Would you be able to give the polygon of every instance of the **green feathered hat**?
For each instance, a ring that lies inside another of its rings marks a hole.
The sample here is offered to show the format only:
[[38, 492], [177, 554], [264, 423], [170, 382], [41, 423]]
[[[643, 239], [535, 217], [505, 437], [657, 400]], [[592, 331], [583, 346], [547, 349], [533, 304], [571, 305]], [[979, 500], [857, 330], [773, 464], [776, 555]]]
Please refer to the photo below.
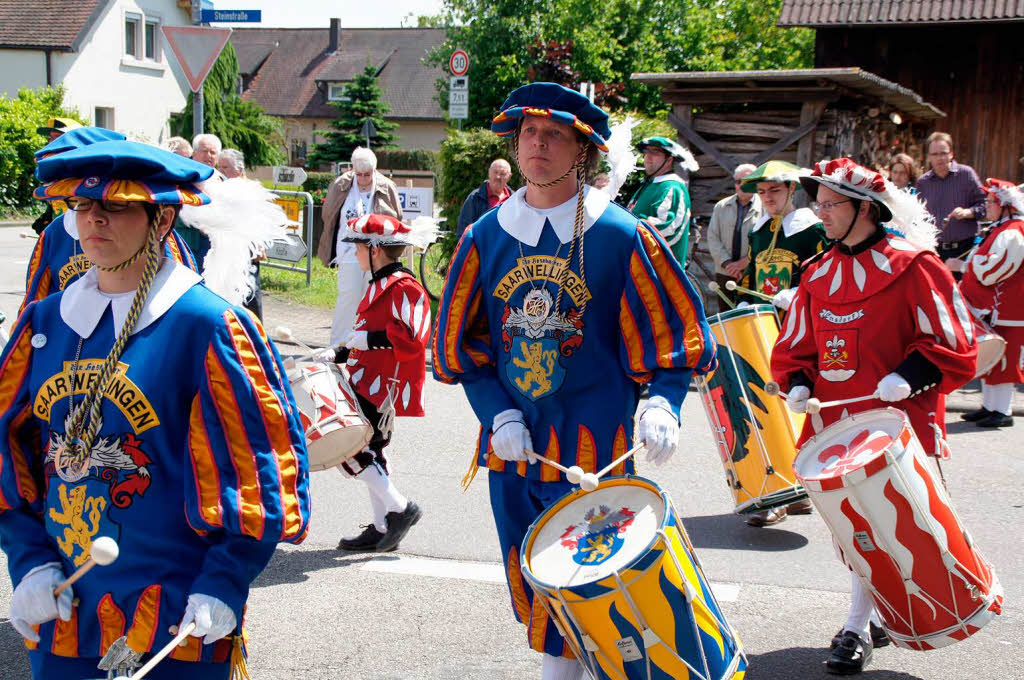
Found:
[[692, 154], [687, 149], [676, 142], [665, 137], [659, 136], [652, 136], [644, 139], [637, 144], [637, 148], [642, 154], [647, 147], [655, 148], [662, 151], [681, 162], [684, 167], [692, 172], [698, 171], [699, 166]]

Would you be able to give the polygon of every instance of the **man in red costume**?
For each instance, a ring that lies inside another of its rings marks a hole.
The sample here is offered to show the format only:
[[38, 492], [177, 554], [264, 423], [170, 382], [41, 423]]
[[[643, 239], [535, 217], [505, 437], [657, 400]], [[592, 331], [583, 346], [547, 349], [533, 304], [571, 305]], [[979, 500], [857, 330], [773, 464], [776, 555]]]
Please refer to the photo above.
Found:
[[983, 404], [981, 409], [963, 415], [962, 419], [974, 422], [980, 427], [1012, 427], [1012, 403], [1015, 383], [1024, 382], [1024, 307], [1020, 304], [1024, 295], [1024, 269], [1020, 266], [1024, 260], [1024, 191], [1009, 181], [991, 178], [981, 187], [986, 193], [986, 218], [994, 222], [984, 241], [969, 256], [961, 287], [972, 312], [979, 316], [989, 316], [990, 323], [1007, 344], [1003, 357], [983, 378]]
[[[811, 395], [824, 402], [873, 394], [877, 398], [837, 407], [827, 407], [807, 418], [800, 443], [848, 414], [886, 406], [890, 403], [906, 412], [925, 451], [934, 456], [949, 457], [945, 437], [945, 395], [973, 378], [977, 353], [970, 314], [953, 278], [934, 251], [935, 229], [921, 204], [886, 181], [879, 173], [844, 158], [819, 162], [810, 176], [800, 178], [834, 246], [806, 267], [772, 355], [772, 375], [788, 393], [788, 408], [802, 414]], [[872, 627], [873, 605], [869, 592], [853, 576], [853, 602], [847, 623], [835, 638], [827, 667], [834, 674], [858, 673], [870, 659], [874, 644], [887, 644], [883, 630]]]

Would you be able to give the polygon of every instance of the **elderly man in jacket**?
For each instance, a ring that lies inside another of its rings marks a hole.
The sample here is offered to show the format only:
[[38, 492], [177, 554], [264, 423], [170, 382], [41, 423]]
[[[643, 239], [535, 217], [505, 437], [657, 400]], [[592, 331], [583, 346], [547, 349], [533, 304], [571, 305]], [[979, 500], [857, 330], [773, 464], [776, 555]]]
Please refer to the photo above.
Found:
[[330, 339], [330, 346], [344, 344], [352, 330], [358, 305], [366, 286], [366, 276], [358, 264], [353, 244], [341, 242], [348, 220], [367, 214], [385, 215], [402, 219], [402, 210], [395, 184], [376, 170], [377, 162], [375, 154], [368, 148], [356, 147], [351, 158], [352, 170], [344, 173], [331, 184], [322, 207], [324, 228], [318, 243], [317, 256], [327, 266], [338, 265], [338, 293]]
[[488, 179], [484, 182], [466, 198], [459, 215], [458, 224], [458, 234], [460, 238], [467, 226], [477, 221], [484, 213], [502, 203], [512, 194], [508, 183], [511, 178], [511, 165], [504, 159], [498, 158], [491, 163], [488, 173]]
[[[756, 194], [743, 191], [742, 186], [743, 179], [757, 168], [751, 164], [740, 164], [733, 173], [735, 193], [721, 200], [714, 206], [708, 229], [708, 247], [715, 266], [715, 278], [723, 293], [736, 301], [735, 294], [726, 290], [725, 285], [728, 280], [739, 281], [749, 261], [749, 233], [760, 218], [762, 213], [760, 202]], [[718, 304], [719, 312], [727, 310], [724, 301], [719, 299]]]

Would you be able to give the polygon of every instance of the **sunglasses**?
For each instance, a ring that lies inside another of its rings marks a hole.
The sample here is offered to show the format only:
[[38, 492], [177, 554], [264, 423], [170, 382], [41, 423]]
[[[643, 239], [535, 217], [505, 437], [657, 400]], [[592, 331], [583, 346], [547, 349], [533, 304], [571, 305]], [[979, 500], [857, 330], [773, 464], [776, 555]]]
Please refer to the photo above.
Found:
[[[75, 197], [70, 197], [66, 201], [70, 209], [77, 212], [82, 212], [89, 211], [97, 201], [89, 198]], [[112, 213], [124, 211], [128, 209], [131, 203], [127, 201], [101, 199], [98, 202], [103, 211]]]

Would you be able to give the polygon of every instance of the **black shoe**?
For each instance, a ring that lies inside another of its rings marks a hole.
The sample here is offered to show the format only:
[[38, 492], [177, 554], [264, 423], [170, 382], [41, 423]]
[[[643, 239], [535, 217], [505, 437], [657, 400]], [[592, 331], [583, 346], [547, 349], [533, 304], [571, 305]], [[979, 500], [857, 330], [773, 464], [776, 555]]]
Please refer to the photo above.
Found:
[[968, 422], [976, 422], [981, 420], [994, 413], [983, 407], [977, 410], [961, 414], [961, 419]]
[[[872, 647], [875, 649], [888, 646], [891, 642], [885, 630], [872, 622], [870, 624], [870, 633], [872, 641]], [[840, 629], [832, 639], [829, 650], [834, 650], [840, 644], [843, 637], [844, 629]]]
[[999, 412], [991, 412], [988, 416], [976, 422], [976, 426], [986, 428], [992, 428], [1013, 427], [1013, 417]]
[[377, 552], [387, 552], [395, 550], [410, 528], [420, 520], [422, 512], [418, 505], [413, 502], [409, 501], [405, 510], [401, 512], [388, 512], [386, 518], [388, 528], [386, 533], [377, 546]]
[[863, 640], [856, 634], [850, 631], [844, 631], [840, 642], [831, 652], [826, 664], [827, 671], [832, 674], [841, 675], [850, 675], [860, 673], [869, 663], [873, 649], [871, 643]]
[[386, 535], [378, 531], [374, 525], [369, 525], [363, 525], [363, 531], [359, 536], [352, 538], [342, 538], [338, 545], [338, 549], [354, 552], [375, 552], [379, 550], [378, 546], [380, 542]]

